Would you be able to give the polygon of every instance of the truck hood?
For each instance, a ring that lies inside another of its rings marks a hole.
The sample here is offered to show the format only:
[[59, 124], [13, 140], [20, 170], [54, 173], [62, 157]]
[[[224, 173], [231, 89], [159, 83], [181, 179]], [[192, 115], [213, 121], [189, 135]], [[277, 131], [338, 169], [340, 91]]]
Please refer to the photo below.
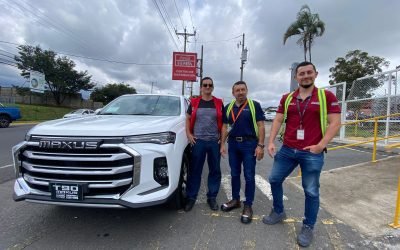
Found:
[[155, 133], [161, 132], [173, 131], [177, 124], [184, 123], [186, 117], [182, 116], [166, 117], [161, 116], [117, 115], [94, 115], [85, 117], [61, 119], [45, 122], [37, 125], [29, 131], [29, 134], [39, 135], [80, 136], [124, 136]]

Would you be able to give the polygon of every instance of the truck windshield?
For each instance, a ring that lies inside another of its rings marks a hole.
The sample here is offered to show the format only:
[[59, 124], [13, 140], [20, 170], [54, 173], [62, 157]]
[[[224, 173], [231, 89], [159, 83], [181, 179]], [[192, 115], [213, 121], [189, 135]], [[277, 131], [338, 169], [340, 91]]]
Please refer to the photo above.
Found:
[[113, 101], [102, 109], [102, 111], [97, 115], [139, 115], [162, 116], [176, 116], [180, 115], [181, 111], [180, 104], [180, 98], [173, 96], [142, 95], [132, 95], [128, 96], [124, 96], [120, 97]]

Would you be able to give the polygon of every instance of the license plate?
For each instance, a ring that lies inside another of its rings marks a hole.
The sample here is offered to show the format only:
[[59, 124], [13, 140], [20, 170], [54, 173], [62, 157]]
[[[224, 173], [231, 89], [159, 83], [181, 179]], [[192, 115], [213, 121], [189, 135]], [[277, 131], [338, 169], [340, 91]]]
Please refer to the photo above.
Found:
[[74, 201], [82, 201], [83, 199], [83, 189], [81, 184], [71, 183], [50, 183], [50, 187], [51, 195], [52, 200]]

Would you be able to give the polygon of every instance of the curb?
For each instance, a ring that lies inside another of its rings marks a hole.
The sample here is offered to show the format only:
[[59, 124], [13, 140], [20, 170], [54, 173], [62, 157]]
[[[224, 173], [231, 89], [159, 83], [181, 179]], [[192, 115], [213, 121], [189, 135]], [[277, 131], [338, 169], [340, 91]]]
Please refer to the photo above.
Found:
[[27, 121], [25, 122], [14, 122], [9, 125], [11, 125], [15, 126], [22, 125], [34, 125], [38, 124], [42, 122], [45, 122], [43, 121]]
[[[377, 148], [376, 146], [377, 151], [383, 152], [394, 153], [400, 154], [400, 148], [387, 149], [386, 146], [387, 145], [383, 145], [377, 144]], [[360, 141], [343, 140], [335, 139], [335, 138], [330, 142], [338, 143], [336, 144], [342, 145], [346, 145], [358, 142]], [[351, 146], [350, 148], [360, 148], [373, 150], [373, 143], [365, 143], [367, 144], [363, 144], [355, 146]]]

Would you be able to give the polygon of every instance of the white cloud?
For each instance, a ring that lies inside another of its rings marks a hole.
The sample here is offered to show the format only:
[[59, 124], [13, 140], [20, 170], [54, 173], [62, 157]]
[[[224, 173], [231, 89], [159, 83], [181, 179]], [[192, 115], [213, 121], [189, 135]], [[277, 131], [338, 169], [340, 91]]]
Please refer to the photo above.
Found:
[[[400, 2], [393, 0], [382, 2], [377, 0], [329, 1], [306, 0], [302, 2], [294, 0], [279, 1], [243, 0], [176, 0], [176, 7], [173, 1], [149, 1], [142, 0], [132, 1], [93, 0], [81, 1], [58, 1], [44, 0], [38, 1], [16, 0], [14, 1], [0, 1], [0, 30], [0, 41], [22, 44], [40, 45], [44, 48], [77, 55], [124, 62], [170, 64], [172, 60], [172, 51], [183, 50], [183, 36], [175, 36], [175, 29], [181, 33], [186, 26], [188, 32], [193, 32], [193, 25], [197, 31], [196, 39], [190, 37], [187, 45], [188, 51], [194, 51], [200, 54], [201, 45], [204, 45], [204, 74], [212, 77], [216, 83], [215, 95], [228, 99], [232, 98], [230, 86], [240, 78], [240, 49], [236, 46], [242, 39], [241, 35], [245, 33], [245, 45], [249, 50], [249, 57], [244, 69], [244, 78], [248, 83], [250, 96], [261, 101], [264, 106], [276, 105], [282, 94], [288, 90], [290, 79], [290, 64], [303, 59], [302, 49], [296, 44], [296, 38], [290, 38], [283, 46], [283, 34], [288, 26], [296, 19], [296, 15], [303, 4], [308, 4], [314, 13], [318, 13], [326, 25], [326, 33], [316, 40], [311, 52], [319, 73], [317, 86], [326, 86], [329, 80], [329, 68], [333, 66], [335, 59], [346, 54], [349, 50], [360, 49], [372, 55], [384, 57], [391, 62], [390, 70], [400, 63], [400, 33], [398, 29], [400, 18], [395, 11], [400, 8]], [[112, 82], [125, 82], [135, 87], [140, 92], [150, 92], [153, 81], [153, 92], [181, 94], [181, 81], [171, 81], [171, 65], [140, 66], [132, 64], [119, 64], [74, 57], [70, 58], [76, 62], [78, 70], [86, 70], [101, 84]], [[23, 81], [16, 69], [0, 64], [0, 84]], [[156, 2], [163, 13], [168, 12], [164, 22], [174, 27], [169, 27], [169, 31], [155, 6]], [[14, 53], [18, 52], [8, 44], [0, 43], [0, 49]], [[193, 92], [198, 94], [198, 83], [195, 83]]]

